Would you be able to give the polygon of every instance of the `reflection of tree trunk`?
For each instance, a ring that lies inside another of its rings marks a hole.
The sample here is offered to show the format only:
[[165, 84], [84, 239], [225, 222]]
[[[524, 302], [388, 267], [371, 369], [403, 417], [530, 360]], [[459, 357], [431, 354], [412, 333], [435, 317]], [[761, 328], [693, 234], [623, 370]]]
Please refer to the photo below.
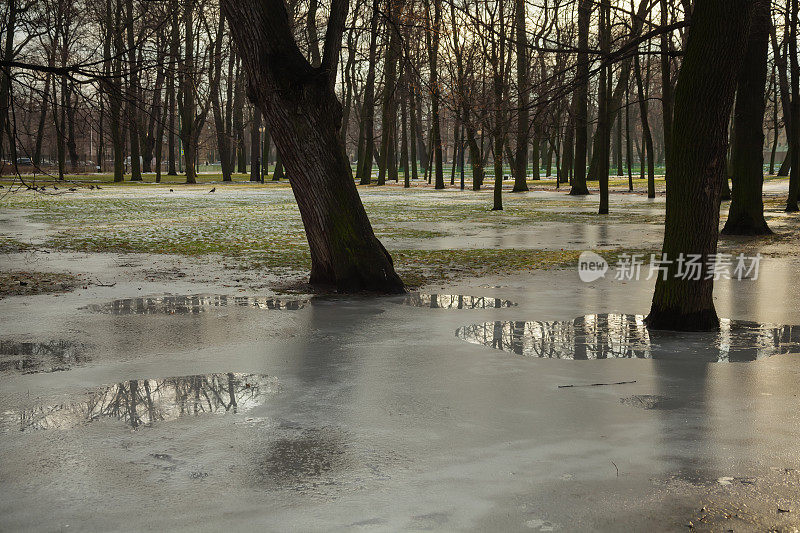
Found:
[[693, 21], [675, 94], [675, 105], [670, 157], [667, 166], [667, 203], [663, 254], [671, 261], [666, 278], [658, 277], [648, 324], [651, 328], [677, 330], [711, 330], [719, 327], [712, 294], [713, 280], [696, 280], [682, 279], [677, 276], [679, 255], [699, 254], [704, 264], [717, 250], [721, 184], [726, 175], [727, 128], [734, 95], [736, 78], [741, 66], [751, 11], [751, 2], [747, 0], [710, 0], [697, 4], [692, 16]]
[[228, 391], [229, 399], [229, 403], [225, 410], [227, 410], [232, 407], [232, 412], [236, 413], [238, 408], [236, 399], [235, 390], [235, 379], [233, 373], [228, 373], [227, 376]]
[[128, 414], [131, 426], [135, 429], [139, 426], [139, 420], [137, 412], [137, 403], [138, 381], [136, 380], [129, 381], [128, 396]]
[[491, 347], [497, 349], [502, 349], [503, 347], [502, 339], [503, 329], [503, 322], [499, 321], [495, 321], [493, 324], [493, 333]]
[[523, 343], [525, 326], [525, 322], [516, 321], [512, 323], [511, 338], [511, 348], [512, 352], [518, 355], [523, 355]]
[[585, 317], [574, 319], [573, 324], [573, 329], [571, 337], [571, 342], [574, 343], [574, 360], [588, 360], [586, 340], [587, 332]]
[[157, 417], [152, 396], [150, 387], [149, 380], [145, 379], [143, 382], [143, 386], [145, 393], [146, 406], [148, 414], [148, 421], [151, 425], [156, 421]]

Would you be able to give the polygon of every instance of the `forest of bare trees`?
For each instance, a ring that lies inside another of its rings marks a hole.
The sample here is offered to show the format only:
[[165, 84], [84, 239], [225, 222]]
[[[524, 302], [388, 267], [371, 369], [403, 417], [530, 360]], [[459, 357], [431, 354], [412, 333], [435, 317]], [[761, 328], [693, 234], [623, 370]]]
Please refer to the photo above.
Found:
[[[334, 88], [342, 107], [342, 133], [355, 178], [362, 183], [424, 180], [438, 188], [456, 185], [463, 161], [473, 189], [496, 185], [495, 209], [503, 208], [498, 183], [513, 178], [515, 192], [527, 189], [526, 180], [558, 176], [557, 183], [570, 183], [572, 194], [586, 194], [585, 181], [603, 183], [607, 175], [653, 178], [668, 156], [673, 93], [682, 60], [692, 1], [684, 0], [597, 0], [477, 1], [353, 0], [342, 15], [341, 56], [332, 67]], [[251, 173], [252, 179], [281, 179], [285, 167], [269, 126], [252, 105], [241, 56], [235, 52], [231, 28], [214, 0], [40, 0], [7, 0], [2, 13], [3, 76], [0, 80], [0, 149], [7, 166], [19, 160], [57, 175], [96, 170], [114, 172], [115, 180], [141, 180], [142, 174], [185, 173], [187, 183], [193, 182], [199, 167], [216, 170], [227, 181], [233, 173]], [[764, 100], [765, 110], [760, 115], [766, 134], [763, 150], [768, 172], [788, 175], [793, 55], [791, 0], [767, 2], [758, 43], [767, 53], [756, 52], [763, 87], [749, 98]], [[288, 3], [289, 24], [302, 53], [313, 67], [319, 67], [331, 6], [314, 0]]]
[[[183, 175], [186, 183], [196, 183], [198, 172], [216, 172], [224, 182], [247, 172], [251, 181], [290, 179], [312, 251], [311, 283], [331, 283], [344, 290], [404, 290], [388, 253], [374, 236], [354, 184], [429, 184], [437, 189], [453, 187], [493, 190], [492, 210], [503, 210], [504, 180], [513, 184], [513, 192], [527, 191], [531, 181], [545, 179], [577, 196], [599, 191], [597, 214], [609, 214], [609, 179], [643, 180], [649, 198], [656, 196], [655, 177], [665, 173], [668, 192], [664, 254], [695, 251], [707, 256], [715, 253], [721, 200], [731, 200], [724, 234], [769, 234], [761, 196], [764, 173], [791, 174], [786, 211], [798, 211], [800, 95], [797, 48], [798, 0], [513, 0], [331, 0], [330, 4], [312, 0], [160, 0], [8, 0], [3, 6], [0, 95], [0, 155], [5, 175], [43, 174], [60, 179], [79, 172], [113, 172], [114, 181], [161, 180], [162, 174]], [[714, 326], [716, 315], [685, 303], [693, 300], [708, 308], [711, 283], [686, 286], [659, 284], [655, 293], [672, 325], [676, 304], [686, 320]]]

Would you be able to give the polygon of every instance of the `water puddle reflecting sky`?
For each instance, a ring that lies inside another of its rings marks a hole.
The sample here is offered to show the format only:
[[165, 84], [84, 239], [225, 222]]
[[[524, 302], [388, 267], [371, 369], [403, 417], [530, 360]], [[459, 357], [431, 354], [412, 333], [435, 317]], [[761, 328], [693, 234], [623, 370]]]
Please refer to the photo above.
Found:
[[497, 298], [483, 297], [464, 295], [413, 293], [404, 297], [401, 303], [412, 306], [436, 309], [475, 309], [504, 308], [516, 306], [517, 304], [510, 301]]
[[73, 366], [89, 361], [88, 357], [84, 355], [85, 345], [64, 340], [55, 340], [43, 342], [35, 342], [8, 340], [0, 340], [0, 372], [20, 372], [26, 374], [44, 372], [52, 372], [69, 370]]
[[466, 341], [528, 357], [580, 360], [622, 358], [660, 359], [711, 362], [745, 362], [784, 353], [800, 352], [800, 326], [783, 326], [721, 319], [720, 332], [673, 332], [649, 330], [645, 325], [643, 315], [598, 314], [579, 317], [571, 321], [542, 322], [534, 321], [497, 321], [461, 327], [456, 330], [456, 336]]
[[115, 315], [150, 314], [197, 314], [209, 311], [211, 309], [228, 306], [247, 307], [276, 310], [297, 310], [303, 308], [308, 302], [304, 300], [288, 300], [247, 296], [233, 296], [200, 294], [198, 295], [168, 295], [119, 299], [105, 304], [93, 304], [86, 307], [93, 312], [108, 313]]
[[102, 420], [116, 420], [134, 429], [180, 418], [214, 413], [243, 412], [265, 403], [277, 390], [278, 382], [276, 378], [264, 375], [235, 373], [212, 374], [154, 379], [130, 380], [88, 391], [82, 399], [55, 404], [39, 405], [0, 413], [0, 427], [5, 431], [22, 431], [71, 428]]

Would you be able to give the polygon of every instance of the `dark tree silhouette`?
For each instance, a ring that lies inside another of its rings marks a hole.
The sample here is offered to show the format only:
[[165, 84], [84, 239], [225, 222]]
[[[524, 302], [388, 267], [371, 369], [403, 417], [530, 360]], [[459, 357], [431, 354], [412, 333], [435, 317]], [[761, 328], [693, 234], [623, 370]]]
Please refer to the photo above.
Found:
[[403, 283], [394, 270], [391, 257], [375, 236], [353, 181], [341, 136], [342, 107], [333, 91], [348, 5], [348, 0], [333, 0], [324, 41], [324, 48], [320, 67], [315, 68], [305, 59], [293, 37], [285, 2], [281, 0], [221, 0], [221, 9], [230, 23], [231, 31], [249, 81], [250, 98], [259, 106], [273, 134], [277, 148], [286, 167], [306, 231], [312, 257], [311, 284], [332, 285], [338, 290], [348, 292], [366, 290], [392, 293], [405, 291]]
[[772, 233], [764, 219], [762, 192], [763, 183], [764, 143], [763, 122], [766, 108], [765, 101], [770, 24], [770, 0], [755, 0], [746, 53], [738, 79], [732, 143], [732, 160], [733, 176], [732, 199], [728, 218], [721, 233], [733, 235], [760, 235]]
[[671, 263], [666, 276], [659, 276], [647, 322], [650, 328], [676, 330], [712, 330], [720, 327], [713, 301], [713, 279], [706, 279], [707, 266], [699, 279], [678, 277], [679, 257], [698, 253], [705, 265], [717, 250], [721, 184], [726, 177], [727, 132], [737, 80], [745, 49], [753, 4], [753, 0], [697, 0], [694, 10], [683, 62], [675, 92], [673, 128], [666, 176], [667, 188], [666, 217], [663, 253]]

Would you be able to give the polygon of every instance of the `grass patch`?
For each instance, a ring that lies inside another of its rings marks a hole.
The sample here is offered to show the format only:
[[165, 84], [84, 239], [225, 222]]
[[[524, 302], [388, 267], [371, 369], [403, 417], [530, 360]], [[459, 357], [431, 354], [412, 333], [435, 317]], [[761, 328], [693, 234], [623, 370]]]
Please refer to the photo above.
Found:
[[15, 295], [29, 295], [67, 292], [72, 290], [81, 284], [81, 280], [71, 274], [61, 273], [52, 273], [28, 271], [15, 271], [13, 272], [0, 272], [0, 298]]

